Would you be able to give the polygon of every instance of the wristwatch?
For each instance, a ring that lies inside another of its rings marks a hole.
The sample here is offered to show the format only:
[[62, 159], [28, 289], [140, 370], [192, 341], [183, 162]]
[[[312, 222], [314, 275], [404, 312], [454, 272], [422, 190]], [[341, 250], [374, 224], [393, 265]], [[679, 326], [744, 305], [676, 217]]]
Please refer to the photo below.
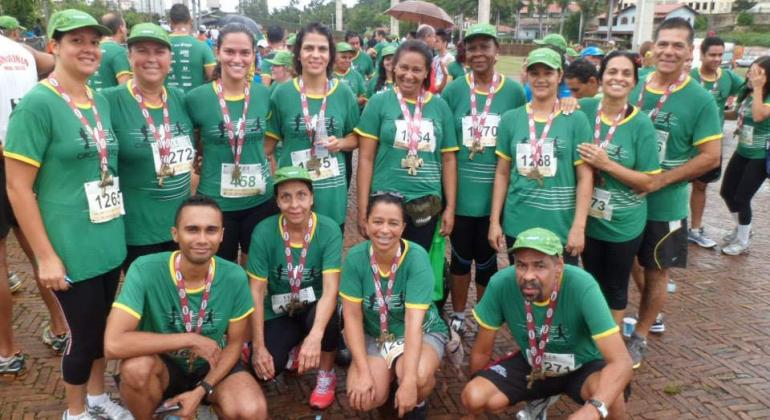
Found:
[[607, 407], [605, 403], [599, 400], [594, 399], [590, 399], [585, 403], [590, 404], [596, 408], [599, 413], [601, 418], [604, 419], [608, 417], [608, 411]]
[[[205, 392], [204, 399], [206, 399], [212, 395], [214, 390], [213, 386], [208, 383], [204, 380], [200, 380], [195, 386], [195, 388], [199, 386], [203, 388]], [[605, 411], [606, 413], [606, 408]]]

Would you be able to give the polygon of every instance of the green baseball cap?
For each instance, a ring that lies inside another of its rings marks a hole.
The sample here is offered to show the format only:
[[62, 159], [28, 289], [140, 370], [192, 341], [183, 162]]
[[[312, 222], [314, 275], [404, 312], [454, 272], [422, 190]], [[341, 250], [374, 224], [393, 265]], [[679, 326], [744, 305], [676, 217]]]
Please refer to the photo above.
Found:
[[293, 54], [289, 51], [285, 50], [277, 51], [272, 59], [266, 59], [267, 62], [274, 66], [282, 66], [291, 67], [293, 64]]
[[527, 58], [527, 68], [531, 67], [532, 65], [540, 63], [557, 70], [562, 70], [562, 65], [561, 56], [557, 52], [550, 48], [539, 48], [530, 52]]
[[567, 56], [571, 57], [573, 58], [578, 57], [581, 55], [573, 48], [567, 48], [566, 52]]
[[470, 26], [465, 33], [463, 40], [467, 41], [472, 38], [479, 36], [484, 36], [493, 38], [497, 40], [497, 31], [494, 25], [482, 23], [478, 23]]
[[148, 41], [160, 43], [170, 49], [171, 47], [170, 40], [167, 32], [162, 28], [160, 26], [153, 23], [141, 23], [133, 26], [129, 36], [127, 39], [127, 44], [130, 45], [135, 42]]
[[529, 249], [533, 249], [548, 255], [561, 255], [563, 251], [563, 246], [558, 236], [549, 230], [542, 228], [532, 228], [519, 233], [516, 237], [514, 244], [509, 250], [509, 252], [514, 252], [519, 249], [525, 248]]
[[353, 46], [346, 42], [338, 42], [335, 47], [337, 53], [350, 52], [355, 52], [355, 50]]
[[14, 17], [6, 15], [2, 15], [4, 16], [0, 16], [0, 29], [14, 30], [18, 29], [25, 30], [27, 29], [20, 25], [18, 20]]
[[567, 51], [567, 43], [564, 37], [558, 34], [550, 34], [539, 40], [535, 40], [534, 43], [538, 45], [555, 47], [556, 48], [563, 53]]
[[102, 35], [110, 35], [113, 33], [108, 28], [98, 23], [94, 17], [82, 11], [74, 9], [66, 9], [53, 14], [49, 20], [47, 34], [49, 39], [54, 37], [55, 32], [68, 32], [76, 29], [85, 28], [91, 28], [96, 30]]
[[290, 34], [287, 39], [286, 42], [287, 45], [292, 46], [296, 41], [296, 34]]
[[294, 166], [287, 166], [278, 169], [273, 176], [274, 184], [274, 190], [277, 191], [277, 187], [281, 184], [290, 181], [301, 181], [307, 183], [312, 191], [312, 179], [308, 171], [302, 167]]
[[381, 57], [384, 57], [390, 55], [394, 55], [399, 47], [396, 45], [387, 45], [381, 49]]

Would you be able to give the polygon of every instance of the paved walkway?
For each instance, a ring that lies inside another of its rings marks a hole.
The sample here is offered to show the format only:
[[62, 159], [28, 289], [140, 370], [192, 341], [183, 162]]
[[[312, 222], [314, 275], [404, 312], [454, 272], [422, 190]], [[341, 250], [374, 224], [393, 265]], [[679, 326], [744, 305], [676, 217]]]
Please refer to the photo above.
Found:
[[[716, 250], [703, 250], [690, 245], [689, 268], [672, 272], [678, 288], [670, 297], [666, 310], [666, 334], [650, 339], [648, 358], [633, 378], [633, 394], [629, 409], [633, 419], [728, 419], [770, 418], [770, 274], [766, 262], [770, 257], [770, 226], [765, 219], [770, 209], [770, 189], [766, 183], [755, 200], [754, 241], [750, 255], [729, 258]], [[10, 269], [20, 273], [27, 282], [14, 299], [14, 324], [18, 341], [29, 357], [27, 375], [14, 381], [0, 380], [0, 419], [58, 418], [64, 408], [62, 382], [59, 376], [59, 359], [39, 339], [47, 316], [31, 276], [31, 271], [17, 245], [12, 240], [9, 245]], [[305, 404], [314, 384], [313, 376], [290, 376], [267, 388], [271, 416], [276, 419], [313, 419], [317, 414]], [[431, 419], [456, 419], [461, 412], [459, 395], [467, 378], [463, 372], [446, 366], [439, 373], [438, 385], [429, 401]], [[709, 187], [709, 200], [705, 220], [708, 232], [715, 238], [721, 237], [729, 227], [729, 215], [718, 194], [718, 184]], [[344, 378], [341, 374], [337, 391], [338, 401], [322, 415], [327, 419], [384, 418], [388, 415], [359, 416], [347, 406]], [[564, 418], [576, 406], [563, 400], [550, 410], [551, 418]], [[497, 348], [501, 354], [514, 348], [508, 333], [501, 334]], [[346, 237], [348, 247], [358, 239], [351, 219]], [[496, 418], [512, 418], [515, 410], [511, 409]], [[631, 302], [638, 302], [638, 295], [632, 285]], [[732, 151], [736, 143], [730, 140], [724, 149]], [[115, 395], [115, 388], [110, 380], [110, 391]]]

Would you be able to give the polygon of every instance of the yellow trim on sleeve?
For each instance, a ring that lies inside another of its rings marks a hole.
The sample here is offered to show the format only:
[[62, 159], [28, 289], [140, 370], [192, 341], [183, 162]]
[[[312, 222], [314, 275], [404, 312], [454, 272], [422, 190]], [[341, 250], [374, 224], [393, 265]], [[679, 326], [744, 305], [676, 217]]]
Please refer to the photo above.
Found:
[[598, 340], [602, 338], [606, 337], [619, 332], [619, 327], [616, 325], [608, 330], [598, 334], [592, 336], [593, 340]]
[[39, 162], [33, 159], [20, 154], [15, 153], [4, 150], [3, 153], [5, 157], [20, 161], [26, 163], [35, 167], [40, 168], [42, 164]]
[[126, 74], [131, 75], [133, 74], [133, 72], [126, 70], [125, 70], [116, 74], [116, 78]]
[[579, 159], [573, 162], [573, 166], [578, 166], [584, 164], [584, 161], [581, 159]]
[[214, 66], [218, 63], [214, 62], [211, 62], [213, 63], [206, 63], [202, 66], [207, 67]]
[[249, 271], [247, 271], [247, 275], [252, 279], [258, 281], [266, 282], [268, 281], [267, 277], [265, 277], [259, 276]]
[[353, 131], [354, 132], [359, 135], [363, 137], [367, 138], [377, 141], [380, 139], [378, 137], [371, 134], [367, 133], [363, 131], [358, 128], [354, 128]]
[[123, 304], [116, 302], [112, 303], [112, 307], [117, 308], [124, 311], [138, 320], [141, 320], [142, 316], [137, 312], [131, 308]]
[[512, 157], [511, 157], [500, 151], [495, 151], [495, 154], [499, 157], [507, 161], [512, 161]]
[[266, 131], [265, 134], [265, 136], [270, 137], [278, 141], [282, 140], [282, 139], [279, 135], [275, 133], [270, 131]]
[[430, 304], [419, 304], [409, 303], [405, 303], [405, 307], [409, 309], [413, 309], [426, 310], [430, 307]]
[[354, 303], [359, 303], [363, 302], [363, 298], [356, 298], [345, 294], [341, 292], [339, 292], [339, 296], [344, 299]]
[[716, 140], [720, 140], [723, 136], [721, 133], [715, 135], [709, 136], [694, 142], [693, 145], [697, 146], [708, 142]]
[[240, 316], [235, 318], [230, 319], [229, 322], [236, 322], [241, 320], [247, 317], [252, 314], [255, 310], [252, 306], [247, 312]]
[[494, 327], [482, 321], [474, 308], [472, 311], [472, 314], [478, 323], [484, 328], [488, 330], [495, 331], [499, 330], [500, 327]]
[[330, 269], [324, 270], [323, 269], [322, 274], [333, 273], [340, 273], [341, 271], [341, 269], [339, 268], [332, 268]]
[[459, 151], [459, 146], [455, 146], [453, 147], [445, 148], [440, 150], [441, 154], [442, 153], [454, 152]]
[[642, 171], [642, 173], [649, 174], [658, 174], [664, 172], [660, 168], [655, 170], [649, 171]]

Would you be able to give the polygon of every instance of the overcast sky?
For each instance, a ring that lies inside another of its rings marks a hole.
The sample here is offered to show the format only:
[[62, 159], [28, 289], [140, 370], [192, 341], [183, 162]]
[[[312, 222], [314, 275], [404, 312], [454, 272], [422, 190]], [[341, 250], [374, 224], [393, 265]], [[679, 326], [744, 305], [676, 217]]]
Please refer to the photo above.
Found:
[[[222, 7], [223, 11], [231, 12], [235, 12], [238, 4], [238, 0], [220, 0]], [[284, 7], [289, 5], [290, 0], [268, 0], [268, 5], [271, 10]], [[358, 0], [343, 0], [344, 4], [348, 6], [354, 5]], [[299, 0], [299, 8], [301, 9], [303, 6], [308, 4], [311, 0]]]

